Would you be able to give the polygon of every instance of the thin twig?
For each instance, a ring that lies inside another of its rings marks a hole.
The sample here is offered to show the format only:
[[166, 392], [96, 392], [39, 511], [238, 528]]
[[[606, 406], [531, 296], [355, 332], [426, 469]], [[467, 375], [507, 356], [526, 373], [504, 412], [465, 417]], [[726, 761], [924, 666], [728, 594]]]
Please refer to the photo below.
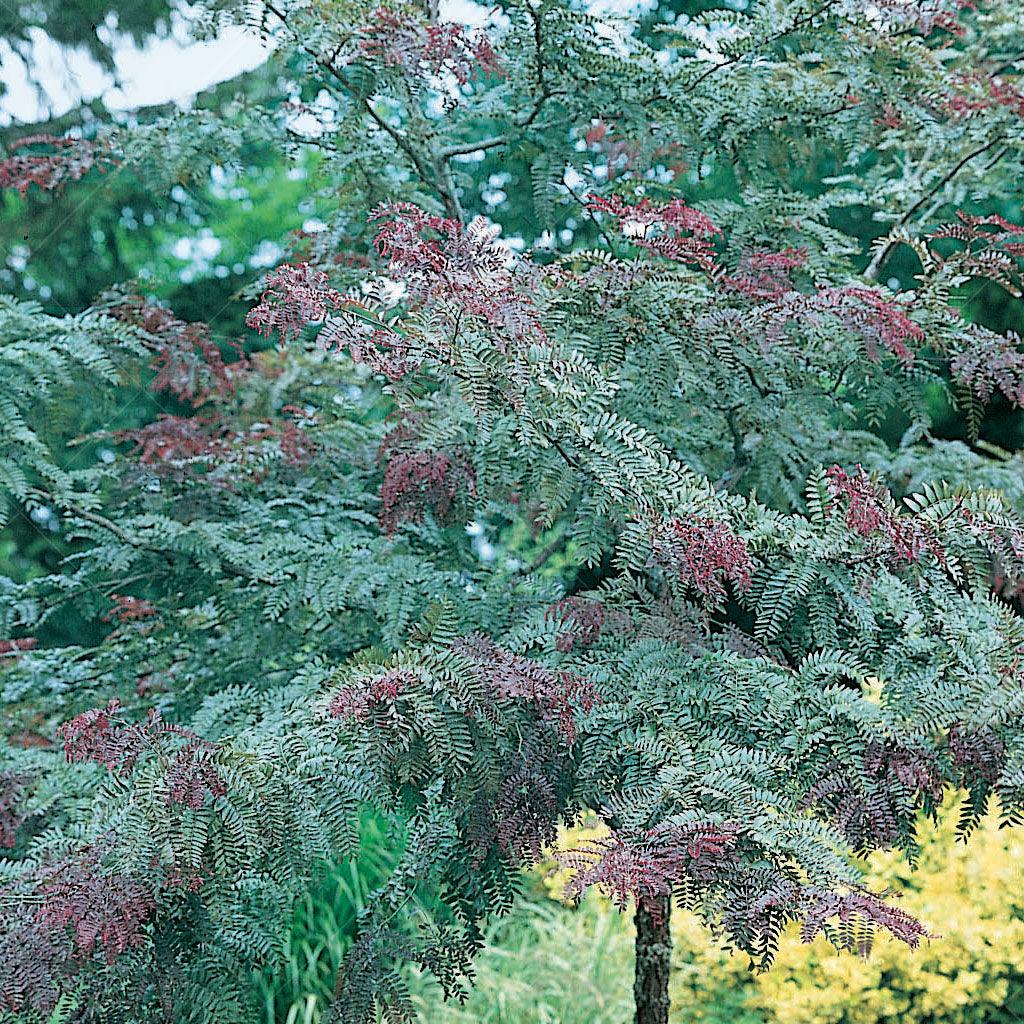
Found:
[[[964, 157], [927, 192], [918, 199], [902, 216], [893, 229], [893, 232], [905, 227], [911, 219], [924, 205], [941, 191], [969, 162], [990, 149], [1003, 139], [996, 138], [973, 150]], [[865, 270], [864, 277], [870, 281], [877, 279], [879, 272], [899, 239], [890, 238], [890, 241], [877, 252]]]
[[[837, 0], [828, 0], [822, 6], [810, 12], [802, 18], [796, 20], [792, 25], [770, 37], [761, 44], [767, 46], [779, 41], [787, 35], [812, 22], [816, 18], [825, 13], [839, 1]], [[691, 92], [711, 76], [723, 68], [736, 64], [750, 53], [741, 53], [707, 69], [685, 88], [687, 92]]]

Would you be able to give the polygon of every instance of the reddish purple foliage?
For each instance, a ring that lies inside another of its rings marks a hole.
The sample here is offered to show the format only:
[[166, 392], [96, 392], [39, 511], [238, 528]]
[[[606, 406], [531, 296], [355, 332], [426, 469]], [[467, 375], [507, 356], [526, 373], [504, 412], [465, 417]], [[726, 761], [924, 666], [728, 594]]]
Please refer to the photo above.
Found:
[[872, 741], [867, 745], [863, 758], [864, 771], [870, 776], [885, 783], [895, 781], [912, 793], [921, 793], [933, 799], [940, 799], [942, 790], [942, 780], [934, 754], [918, 746], [909, 746], [892, 741]]
[[218, 745], [206, 741], [187, 729], [164, 722], [157, 709], [151, 709], [141, 722], [126, 721], [120, 716], [121, 704], [115, 698], [104, 708], [90, 709], [59, 727], [57, 733], [63, 743], [68, 762], [93, 761], [120, 775], [130, 775], [141, 756], [151, 750], [163, 750], [163, 739], [176, 739], [179, 745], [171, 754], [164, 775], [168, 803], [198, 809], [203, 806], [208, 793], [215, 797], [224, 795], [226, 787], [212, 760]]
[[819, 308], [834, 314], [846, 325], [860, 332], [865, 340], [865, 347], [868, 357], [874, 361], [878, 358], [876, 345], [878, 341], [906, 366], [912, 365], [915, 357], [911, 344], [917, 345], [924, 341], [924, 330], [909, 318], [902, 308], [886, 299], [874, 289], [853, 286], [840, 288], [824, 288], [815, 295]]
[[35, 916], [42, 928], [59, 930], [70, 926], [76, 950], [83, 955], [91, 955], [97, 944], [103, 947], [108, 962], [112, 963], [117, 955], [144, 942], [143, 926], [155, 909], [155, 896], [148, 887], [124, 875], [102, 873], [99, 855], [94, 849], [41, 870], [40, 893], [44, 901]]
[[[568, 753], [557, 736], [544, 729], [525, 729], [520, 725], [516, 730], [516, 749], [509, 762], [501, 765], [496, 788], [490, 785], [478, 791], [465, 815], [464, 833], [474, 853], [474, 862], [480, 864], [494, 851], [516, 866], [538, 862], [545, 849], [556, 842], [561, 808], [558, 793], [560, 780], [566, 771]], [[494, 707], [483, 710], [486, 716]]]
[[104, 172], [117, 164], [104, 145], [89, 140], [60, 137], [47, 134], [35, 134], [18, 139], [12, 146], [13, 154], [0, 162], [0, 188], [16, 188], [24, 197], [34, 184], [44, 191], [58, 190], [68, 181], [78, 181], [94, 167]]
[[328, 284], [328, 274], [305, 263], [285, 264], [277, 268], [268, 276], [260, 303], [251, 309], [246, 318], [247, 325], [266, 337], [277, 332], [284, 343], [298, 336], [306, 324], [323, 324], [331, 314], [347, 304], [343, 295]]
[[628, 840], [616, 832], [574, 851], [559, 855], [560, 863], [576, 872], [564, 891], [569, 899], [579, 899], [593, 884], [606, 888], [618, 906], [623, 909], [631, 899], [643, 906], [653, 915], [660, 915], [663, 898], [671, 895], [676, 885], [692, 874], [697, 863], [704, 859], [714, 860], [730, 851], [737, 840], [738, 830], [732, 826], [693, 823], [664, 826], [650, 830], [638, 841]]
[[348, 352], [353, 361], [367, 365], [373, 370], [395, 380], [416, 369], [418, 364], [399, 332], [377, 322], [370, 311], [361, 303], [345, 296], [328, 284], [328, 274], [306, 263], [280, 265], [268, 278], [261, 300], [248, 314], [246, 324], [266, 337], [278, 332], [282, 345], [297, 337], [305, 325], [321, 324], [319, 341], [325, 348]]
[[551, 670], [534, 661], [501, 648], [490, 639], [480, 634], [472, 634], [453, 642], [452, 651], [468, 660], [471, 671], [478, 681], [498, 697], [508, 700], [524, 700], [533, 704], [545, 720], [553, 721], [567, 745], [572, 745], [578, 738], [577, 711], [588, 713], [599, 699], [592, 684], [567, 672]]
[[882, 108], [880, 115], [874, 121], [883, 127], [896, 130], [901, 129], [904, 125], [902, 117], [897, 109], [891, 103], [885, 103]]
[[837, 918], [842, 922], [858, 920], [884, 929], [911, 948], [918, 948], [921, 938], [929, 937], [923, 925], [909, 914], [884, 902], [881, 896], [854, 887], [841, 891], [787, 880], [777, 884], [755, 901], [750, 910], [750, 915], [753, 922], [767, 932], [776, 931], [776, 917], [802, 920], [801, 940], [808, 944], [823, 930], [831, 919]]
[[101, 948], [108, 963], [113, 963], [117, 956], [146, 942], [145, 926], [155, 912], [158, 895], [162, 889], [184, 888], [193, 893], [202, 885], [203, 875], [191, 866], [169, 865], [162, 881], [145, 882], [116, 871], [110, 872], [104, 858], [115, 852], [113, 837], [108, 834], [95, 843], [40, 866], [23, 879], [18, 888], [10, 887], [2, 895], [21, 897], [17, 903], [6, 905], [0, 928], [0, 1010], [50, 1010], [81, 964]]
[[885, 499], [886, 492], [878, 486], [858, 464], [855, 474], [850, 474], [838, 466], [832, 466], [825, 472], [832, 498], [847, 501], [846, 525], [865, 538], [879, 532], [887, 536], [896, 559], [905, 562], [917, 562], [926, 552], [933, 555], [941, 564], [945, 564], [945, 554], [929, 527], [910, 516], [897, 514]]
[[573, 596], [553, 604], [546, 612], [546, 620], [559, 622], [563, 628], [556, 637], [556, 649], [565, 652], [573, 650], [575, 646], [586, 647], [598, 641], [602, 632], [611, 631], [621, 632], [629, 629], [631, 621], [628, 615], [615, 609], [609, 609], [598, 600]]
[[878, 487], [859, 465], [855, 476], [851, 476], [839, 466], [834, 465], [828, 469], [826, 473], [831, 494], [835, 498], [843, 497], [849, 504], [845, 523], [862, 536], [869, 536], [880, 528], [885, 514]]
[[142, 464], [164, 467], [169, 471], [175, 468], [182, 468], [193, 460], [223, 456], [228, 449], [222, 432], [210, 433], [210, 424], [207, 419], [195, 416], [182, 417], [161, 413], [155, 420], [140, 428], [118, 432], [115, 436], [117, 440], [134, 442], [135, 448], [132, 453]]
[[46, 1014], [52, 1010], [57, 1001], [66, 976], [74, 969], [71, 940], [64, 932], [40, 926], [31, 908], [24, 905], [3, 906], [3, 926], [0, 930], [0, 1010], [15, 1013], [31, 1010]]
[[970, 244], [981, 242], [987, 245], [993, 241], [1003, 241], [1010, 237], [1024, 236], [1024, 225], [1015, 224], [998, 214], [974, 215], [962, 210], [956, 210], [957, 222], [943, 225], [928, 236], [932, 239], [951, 239]]
[[640, 844], [630, 844], [614, 832], [610, 837], [596, 841], [588, 846], [559, 857], [563, 865], [576, 872], [565, 888], [567, 898], [579, 899], [587, 889], [594, 885], [605, 887], [620, 909], [624, 909], [631, 898], [653, 913], [658, 913], [662, 898], [670, 894], [682, 871], [680, 851], [674, 850], [662, 851]]
[[410, 345], [397, 330], [373, 326], [360, 319], [351, 316], [331, 319], [325, 325], [317, 340], [326, 348], [341, 351], [347, 350], [353, 361], [364, 365], [392, 381], [396, 381], [419, 369], [422, 360], [413, 351]]
[[1005, 744], [989, 727], [971, 729], [955, 723], [948, 732], [947, 741], [953, 764], [960, 772], [960, 784], [968, 789], [979, 785], [991, 786], [998, 780], [1005, 762]]
[[379, 518], [381, 527], [389, 536], [404, 522], [420, 522], [428, 508], [439, 524], [446, 525], [451, 521], [453, 510], [460, 495], [476, 496], [475, 475], [467, 460], [459, 452], [452, 455], [443, 452], [409, 451], [398, 450], [388, 458], [380, 493], [381, 507]]
[[0, 658], [16, 654], [34, 649], [38, 644], [38, 639], [34, 637], [19, 638], [0, 640]]
[[892, 742], [873, 741], [867, 745], [862, 759], [863, 771], [859, 773], [836, 762], [827, 765], [802, 800], [802, 807], [823, 807], [832, 824], [843, 834], [855, 850], [891, 847], [899, 837], [898, 822], [904, 815], [900, 805], [909, 797], [925, 796], [936, 801], [941, 795], [942, 779], [936, 759], [929, 751]]
[[375, 242], [379, 255], [388, 261], [389, 272], [406, 285], [411, 297], [422, 302], [454, 303], [466, 313], [504, 331], [515, 341], [545, 338], [534, 304], [516, 273], [517, 267], [511, 252], [496, 242], [500, 230], [478, 217], [465, 227], [456, 220], [428, 214], [414, 204], [397, 202], [381, 205], [371, 215], [370, 220], [381, 222]]
[[380, 256], [389, 261], [392, 268], [408, 272], [417, 276], [439, 274], [445, 270], [447, 261], [442, 243], [461, 234], [462, 227], [456, 220], [427, 213], [410, 202], [385, 203], [370, 214], [370, 221], [381, 221], [374, 243]]
[[578, 643], [582, 648], [597, 642], [605, 621], [605, 610], [600, 601], [572, 597], [557, 603], [547, 610], [546, 619], [558, 621], [563, 628], [556, 638], [556, 649], [569, 653]]
[[[1021, 271], [1024, 258], [1024, 226], [1015, 224], [996, 214], [980, 216], [957, 210], [957, 221], [941, 226], [928, 237], [930, 254], [938, 265], [946, 264], [956, 275], [992, 281], [1017, 297], [1024, 291], [1024, 278]], [[940, 253], [933, 243], [950, 240], [963, 247], [953, 252]]]
[[745, 541], [733, 532], [727, 524], [709, 518], [677, 519], [655, 525], [653, 533], [654, 556], [657, 562], [674, 570], [682, 582], [693, 587], [707, 597], [717, 600], [725, 596], [724, 580], [730, 580], [738, 590], [745, 591], [751, 583], [752, 563]]
[[180, 400], [197, 407], [214, 399], [223, 399], [232, 395], [237, 388], [239, 379], [253, 368], [239, 346], [234, 346], [237, 358], [232, 363], [226, 363], [220, 350], [211, 338], [208, 325], [198, 322], [190, 323], [177, 318], [171, 311], [137, 296], [130, 296], [112, 309], [112, 315], [145, 331], [151, 337], [155, 355], [150, 367], [157, 372], [150, 385], [153, 391], [170, 393]]
[[861, 336], [868, 358], [877, 362], [879, 345], [891, 352], [905, 367], [913, 364], [915, 356], [913, 347], [924, 342], [924, 330], [910, 318], [904, 305], [892, 302], [876, 290], [859, 286], [830, 286], [809, 294], [793, 290], [784, 291], [769, 299], [757, 312], [767, 325], [769, 338], [774, 339], [789, 322], [804, 320], [816, 324], [825, 316], [838, 319], [845, 328]]
[[816, 782], [804, 796], [802, 806], [807, 808], [822, 807], [834, 827], [842, 833], [854, 849], [885, 848], [890, 846], [898, 839], [898, 823], [892, 793], [887, 787], [877, 785], [874, 780], [858, 779], [850, 772], [833, 763], [825, 768]]
[[529, 765], [522, 765], [503, 776], [492, 811], [495, 841], [502, 852], [516, 863], [534, 863], [541, 858], [544, 848], [553, 844], [557, 837], [558, 803], [553, 784], [541, 771], [532, 769]]
[[1020, 338], [1014, 335], [1006, 337], [988, 331], [968, 330], [961, 336], [969, 344], [950, 359], [950, 368], [954, 376], [967, 387], [983, 402], [987, 403], [998, 389], [1011, 404], [1019, 407], [1024, 406], [1024, 353], [1019, 346]]
[[214, 745], [203, 743], [190, 743], [176, 751], [165, 774], [164, 779], [167, 790], [167, 803], [180, 804], [195, 810], [201, 809], [205, 805], [207, 794], [215, 798], [226, 794], [228, 788], [213, 763]]
[[[457, 220], [430, 215], [410, 203], [389, 203], [376, 208], [369, 220], [380, 222], [375, 244], [390, 273], [406, 287], [409, 297], [416, 303], [442, 302], [441, 313], [451, 319], [455, 336], [462, 314], [479, 317], [516, 340], [545, 337], [533, 303], [518, 279], [511, 253], [496, 243], [497, 231], [478, 218], [464, 228]], [[322, 324], [321, 342], [329, 347], [347, 348], [352, 358], [395, 380], [417, 368], [419, 361], [403, 332], [378, 321], [362, 303], [347, 298], [328, 284], [327, 273], [304, 264], [280, 266], [269, 278], [261, 302], [248, 313], [247, 324], [266, 336], [278, 331], [283, 342], [295, 337], [305, 324]]]
[[285, 461], [288, 465], [298, 467], [308, 465], [318, 450], [318, 445], [306, 429], [317, 424], [317, 415], [294, 405], [287, 405], [282, 408], [282, 412], [296, 417], [287, 421], [278, 432], [279, 446]]
[[360, 32], [359, 50], [366, 55], [379, 58], [385, 65], [398, 67], [413, 75], [425, 70], [434, 75], [444, 72], [454, 75], [460, 84], [467, 84], [476, 69], [486, 73], [503, 75], [504, 71], [488, 37], [482, 30], [468, 31], [460, 24], [449, 22], [425, 24], [385, 7], [378, 7], [370, 12], [369, 19]]
[[825, 928], [827, 922], [834, 917], [845, 923], [856, 919], [884, 929], [897, 939], [913, 949], [917, 948], [922, 938], [930, 937], [923, 924], [911, 915], [885, 902], [880, 896], [866, 891], [854, 889], [843, 893], [835, 891], [811, 891], [802, 913], [804, 921], [801, 931], [802, 942], [809, 943]]
[[367, 720], [372, 710], [382, 705], [391, 705], [403, 692], [419, 683], [419, 678], [413, 671], [400, 669], [389, 669], [380, 675], [361, 680], [355, 684], [346, 685], [333, 698], [329, 707], [329, 713], [332, 717], [353, 720], [361, 723]]
[[806, 263], [807, 255], [806, 249], [787, 248], [780, 251], [759, 251], [746, 254], [741, 259], [734, 275], [725, 275], [721, 280], [725, 286], [749, 298], [759, 301], [774, 301], [794, 290], [792, 274]]
[[989, 96], [994, 104], [1011, 110], [1016, 116], [1024, 118], [1024, 93], [1006, 77], [996, 76], [989, 80]]
[[999, 107], [1007, 109], [1018, 117], [1024, 118], [1024, 93], [1010, 80], [1001, 76], [990, 76], [983, 72], [979, 71], [969, 74], [963, 74], [958, 77], [958, 85], [966, 91], [956, 91], [949, 94], [942, 103], [940, 108], [955, 119], [963, 119], [971, 117], [981, 111]]
[[25, 820], [21, 808], [26, 793], [24, 777], [14, 772], [5, 770], [0, 773], [0, 849], [10, 849], [15, 846], [17, 839], [17, 830]]
[[[307, 465], [318, 446], [302, 424], [289, 420], [280, 425], [258, 424], [246, 431], [231, 431], [215, 424], [212, 418], [195, 415], [182, 417], [163, 414], [141, 428], [117, 432], [116, 440], [135, 443], [131, 453], [142, 464], [153, 468], [156, 473], [177, 480], [202, 478], [221, 487], [230, 488], [238, 478], [259, 479], [266, 471], [267, 442], [275, 441], [284, 463], [295, 468]], [[305, 423], [315, 422], [312, 418], [305, 417]]]
[[648, 198], [629, 205], [616, 195], [608, 198], [593, 196], [588, 199], [588, 207], [609, 214], [619, 220], [621, 234], [634, 244], [674, 261], [697, 265], [710, 272], [716, 269], [713, 247], [710, 240], [721, 232], [706, 215], [676, 199], [664, 204], [654, 204]]
[[129, 722], [122, 719], [120, 702], [115, 698], [104, 708], [94, 708], [86, 711], [60, 726], [57, 731], [58, 738], [63, 741], [66, 756], [69, 762], [93, 761], [118, 774], [130, 774], [142, 752], [152, 745], [160, 719], [159, 712], [152, 710], [142, 722]]
[[103, 617], [103, 621], [115, 621], [120, 624], [149, 619], [158, 615], [158, 610], [147, 600], [128, 595], [114, 594], [109, 595], [115, 606]]

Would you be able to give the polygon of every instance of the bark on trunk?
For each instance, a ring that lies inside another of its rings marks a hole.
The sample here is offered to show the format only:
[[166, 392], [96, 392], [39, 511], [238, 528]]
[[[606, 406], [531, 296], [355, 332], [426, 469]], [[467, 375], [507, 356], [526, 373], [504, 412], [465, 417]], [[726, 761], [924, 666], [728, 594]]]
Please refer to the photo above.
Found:
[[635, 1024], [669, 1024], [669, 979], [671, 959], [671, 937], [669, 924], [671, 907], [670, 898], [663, 898], [654, 914], [638, 904], [635, 915], [636, 934], [634, 995], [636, 1009]]

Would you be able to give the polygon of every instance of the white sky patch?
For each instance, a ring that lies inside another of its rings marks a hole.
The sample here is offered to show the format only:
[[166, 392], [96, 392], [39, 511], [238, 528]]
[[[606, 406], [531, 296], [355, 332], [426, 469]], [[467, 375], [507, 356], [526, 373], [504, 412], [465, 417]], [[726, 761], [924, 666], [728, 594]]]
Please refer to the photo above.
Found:
[[267, 269], [279, 262], [284, 255], [284, 250], [279, 244], [271, 240], [262, 239], [249, 259], [250, 266], [256, 269]]
[[365, 280], [360, 284], [360, 289], [364, 295], [373, 297], [385, 307], [390, 308], [395, 306], [405, 298], [408, 292], [407, 283], [396, 280], [383, 275], [377, 275], [371, 279]]
[[440, 20], [457, 22], [471, 28], [506, 28], [510, 23], [509, 18], [496, 7], [490, 7], [467, 0], [441, 0], [438, 9]]
[[628, 56], [631, 50], [630, 40], [633, 24], [621, 18], [612, 21], [609, 14], [609, 20], [595, 22], [591, 27], [596, 35], [607, 42], [607, 51], [624, 57]]
[[719, 64], [723, 63], [729, 59], [720, 51], [720, 42], [731, 41], [740, 38], [744, 31], [742, 26], [725, 22], [715, 23], [707, 26], [695, 23], [687, 24], [681, 22], [678, 26], [681, 33], [699, 46], [696, 55], [699, 59]]
[[271, 51], [252, 33], [230, 26], [215, 41], [196, 43], [177, 36], [153, 38], [140, 48], [127, 41], [114, 48], [114, 56], [119, 84], [84, 52], [59, 48], [40, 30], [32, 30], [31, 75], [22, 60], [6, 43], [0, 42], [0, 59], [6, 91], [0, 99], [0, 124], [8, 125], [15, 121], [34, 122], [64, 113], [80, 103], [100, 97], [109, 108], [121, 111], [165, 102], [188, 103], [197, 93], [264, 63]]
[[288, 115], [288, 127], [298, 134], [308, 139], [315, 139], [322, 135], [325, 130], [324, 122], [315, 113], [308, 110]]
[[576, 190], [584, 189], [587, 184], [587, 179], [569, 164], [565, 169], [563, 180], [565, 184], [569, 189]]
[[583, 6], [589, 13], [597, 17], [628, 17], [653, 10], [655, 5], [653, 0], [591, 0]]

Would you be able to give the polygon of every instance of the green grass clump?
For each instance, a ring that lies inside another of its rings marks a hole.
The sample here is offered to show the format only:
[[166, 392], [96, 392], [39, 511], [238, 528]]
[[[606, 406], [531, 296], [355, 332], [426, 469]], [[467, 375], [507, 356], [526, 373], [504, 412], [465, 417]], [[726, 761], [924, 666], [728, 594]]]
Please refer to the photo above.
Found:
[[464, 1004], [442, 1001], [436, 985], [422, 977], [414, 986], [414, 1001], [425, 1024], [619, 1024], [632, 1019], [632, 931], [628, 917], [621, 915], [601, 899], [587, 899], [576, 911], [541, 897], [520, 899], [510, 915], [489, 929], [487, 947], [478, 959], [476, 983]]
[[260, 1024], [320, 1024], [332, 999], [336, 975], [345, 954], [354, 940], [358, 918], [366, 907], [370, 896], [389, 876], [401, 854], [401, 833], [381, 819], [366, 814], [361, 822], [359, 854], [353, 858], [323, 868], [320, 884], [310, 889], [297, 904], [286, 940], [284, 967], [276, 971], [265, 970], [254, 977]]

